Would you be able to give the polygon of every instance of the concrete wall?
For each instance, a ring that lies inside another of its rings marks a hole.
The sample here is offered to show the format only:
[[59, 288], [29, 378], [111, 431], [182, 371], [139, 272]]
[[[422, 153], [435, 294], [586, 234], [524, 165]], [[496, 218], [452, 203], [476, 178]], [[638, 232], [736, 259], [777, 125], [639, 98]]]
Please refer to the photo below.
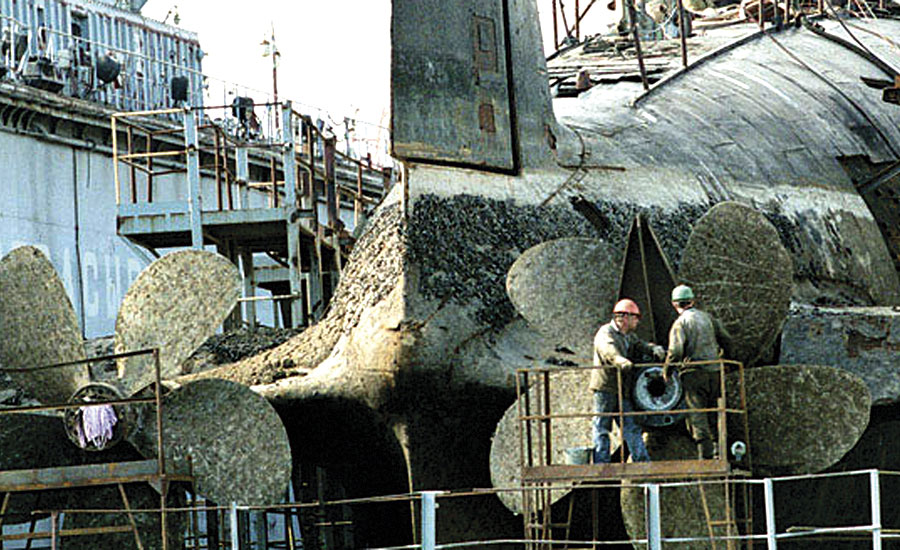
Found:
[[119, 303], [130, 283], [149, 262], [150, 256], [132, 247], [116, 234], [116, 208], [111, 159], [107, 154], [85, 150], [0, 131], [0, 222], [0, 253], [4, 254], [18, 246], [28, 244], [39, 246], [47, 253], [60, 275], [82, 325], [84, 334], [88, 338], [112, 333]]

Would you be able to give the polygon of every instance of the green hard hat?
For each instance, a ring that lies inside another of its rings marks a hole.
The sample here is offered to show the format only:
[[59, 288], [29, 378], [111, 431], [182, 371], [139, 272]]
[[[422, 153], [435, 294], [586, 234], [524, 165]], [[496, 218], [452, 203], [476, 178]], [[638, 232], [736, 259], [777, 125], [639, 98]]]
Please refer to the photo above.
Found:
[[692, 290], [689, 286], [683, 285], [679, 285], [673, 289], [671, 296], [672, 301], [675, 302], [690, 301], [694, 299], [694, 294]]

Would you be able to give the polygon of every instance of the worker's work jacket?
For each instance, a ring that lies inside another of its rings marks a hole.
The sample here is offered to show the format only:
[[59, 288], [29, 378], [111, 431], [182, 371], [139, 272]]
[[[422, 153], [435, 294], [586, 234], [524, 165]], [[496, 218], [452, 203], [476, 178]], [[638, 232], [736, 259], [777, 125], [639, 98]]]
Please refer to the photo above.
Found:
[[[726, 357], [731, 343], [731, 336], [720, 322], [704, 311], [695, 308], [691, 308], [682, 312], [672, 325], [669, 334], [669, 345], [666, 359], [666, 363], [679, 363], [685, 361], [699, 361], [714, 360], [720, 358], [720, 350], [724, 350]], [[714, 364], [698, 367], [707, 370], [717, 370], [718, 366]], [[693, 368], [687, 365], [682, 371]]]
[[[632, 387], [634, 383], [634, 375], [631, 368], [633, 364], [632, 358], [657, 355], [662, 348], [646, 343], [633, 333], [625, 334], [620, 331], [613, 320], [599, 328], [594, 339], [594, 352], [593, 357], [595, 366], [613, 366], [622, 370], [622, 389], [624, 398], [630, 399]], [[618, 394], [616, 369], [592, 369], [590, 384], [590, 389], [596, 391], [605, 391], [614, 395]]]

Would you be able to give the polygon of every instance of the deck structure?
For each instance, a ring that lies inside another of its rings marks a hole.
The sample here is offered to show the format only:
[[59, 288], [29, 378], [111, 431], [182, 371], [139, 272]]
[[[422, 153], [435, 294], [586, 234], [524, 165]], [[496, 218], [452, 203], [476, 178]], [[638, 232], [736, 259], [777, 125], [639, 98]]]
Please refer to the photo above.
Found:
[[[153, 250], [178, 247], [202, 248], [209, 245], [241, 267], [245, 280], [245, 316], [249, 324], [255, 324], [256, 286], [268, 290], [280, 306], [285, 326], [304, 327], [320, 319], [354, 240], [353, 229], [360, 227], [391, 183], [390, 171], [336, 152], [334, 138], [319, 131], [309, 118], [293, 110], [290, 103], [278, 104], [282, 114], [280, 135], [271, 139], [254, 136], [248, 132], [235, 135], [209, 119], [217, 107], [114, 114], [112, 118], [114, 172], [117, 192], [117, 226], [119, 234], [138, 245]], [[160, 126], [148, 117], [167, 117], [181, 115], [182, 124]], [[163, 142], [164, 136], [183, 136], [183, 145]], [[252, 104], [240, 106], [248, 110], [242, 119], [252, 116]]]

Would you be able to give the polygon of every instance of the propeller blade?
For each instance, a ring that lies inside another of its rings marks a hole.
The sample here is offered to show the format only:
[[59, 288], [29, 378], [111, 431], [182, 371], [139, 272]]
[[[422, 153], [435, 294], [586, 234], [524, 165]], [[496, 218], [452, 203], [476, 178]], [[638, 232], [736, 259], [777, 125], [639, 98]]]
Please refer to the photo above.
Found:
[[787, 317], [792, 291], [792, 261], [780, 240], [776, 229], [759, 211], [735, 202], [723, 202], [714, 206], [697, 222], [683, 252], [679, 277], [692, 287], [702, 307], [722, 322], [734, 338], [733, 358], [749, 366], [770, 350]]
[[[868, 424], [871, 404], [870, 394], [864, 380], [850, 373], [834, 367], [806, 365], [779, 365], [745, 370], [745, 390], [748, 397], [749, 449], [754, 475], [787, 475], [813, 473], [824, 470], [842, 458], [858, 441]], [[730, 373], [726, 380], [728, 406], [738, 407], [740, 403], [738, 373]], [[743, 433], [743, 423], [737, 415], [729, 415], [728, 436], [734, 438]]]
[[610, 246], [600, 240], [583, 238], [565, 238], [545, 242], [526, 250], [513, 264], [508, 273], [506, 285], [509, 297], [517, 310], [532, 327], [583, 357], [591, 357], [593, 337], [600, 325], [608, 319], [616, 296], [619, 267], [617, 257]]
[[[10, 368], [28, 368], [81, 360], [85, 358], [83, 342], [74, 310], [63, 285], [51, 263], [41, 251], [34, 247], [24, 246], [13, 250], [0, 261], [0, 351], [0, 365]], [[10, 379], [28, 395], [46, 404], [58, 404], [66, 402], [79, 386], [88, 382], [87, 364], [72, 367], [26, 372], [9, 372]]]
[[[62, 529], [84, 529], [114, 526], [131, 526], [129, 516], [125, 511], [124, 503], [118, 487], [110, 486], [68, 491], [68, 510], [88, 510], [123, 509], [116, 513], [68, 512], [63, 515]], [[143, 548], [148, 549], [163, 548], [160, 521], [161, 516], [157, 511], [161, 505], [159, 493], [147, 484], [131, 483], [123, 486], [130, 510], [155, 510], [151, 512], [133, 512], [132, 516]], [[65, 550], [118, 550], [137, 547], [134, 531], [112, 533], [86, 534], [64, 538]], [[183, 549], [187, 519], [185, 512], [168, 512], [166, 523], [169, 549]], [[185, 491], [170, 485], [166, 507], [182, 508], [186, 505]]]
[[[198, 493], [217, 503], [236, 502], [243, 505], [268, 505], [280, 503], [288, 487], [292, 465], [292, 457], [286, 431], [279, 416], [267, 400], [243, 385], [219, 379], [202, 379], [185, 384], [166, 395], [163, 404], [163, 444], [168, 463], [185, 466], [190, 460]], [[156, 422], [151, 408], [144, 411], [143, 431], [131, 437], [134, 444], [147, 458], [156, 456]]]
[[[155, 347], [160, 348], [160, 365], [162, 378], [170, 378], [179, 375], [182, 362], [212, 335], [233, 309], [240, 295], [241, 284], [238, 270], [229, 260], [215, 253], [197, 250], [185, 250], [169, 254], [152, 263], [136, 279], [125, 295], [116, 322], [115, 349], [117, 353]], [[155, 375], [152, 356], [145, 355], [118, 360], [120, 382], [129, 395], [152, 383]]]
[[[518, 421], [519, 411], [517, 402], [508, 409], [499, 422], [493, 436], [490, 454], [490, 469], [492, 485], [498, 488], [518, 487], [520, 483], [520, 436]], [[550, 384], [550, 409], [553, 414], [586, 413], [593, 410], [593, 393], [588, 390], [590, 369], [552, 373]], [[554, 418], [552, 422], [552, 459], [554, 464], [566, 464], [566, 448], [591, 446], [591, 418]], [[497, 496], [509, 510], [517, 514], [524, 513], [522, 494], [517, 492], [499, 491]], [[532, 385], [529, 391], [530, 415], [539, 414], [543, 390], [542, 385]], [[532, 422], [532, 457], [534, 465], [541, 462], [537, 442], [539, 438], [537, 424]], [[551, 491], [551, 504], [556, 502], [568, 493], [571, 487]], [[613, 454], [619, 446], [615, 439], [610, 449]], [[529, 380], [535, 381], [536, 375]]]

